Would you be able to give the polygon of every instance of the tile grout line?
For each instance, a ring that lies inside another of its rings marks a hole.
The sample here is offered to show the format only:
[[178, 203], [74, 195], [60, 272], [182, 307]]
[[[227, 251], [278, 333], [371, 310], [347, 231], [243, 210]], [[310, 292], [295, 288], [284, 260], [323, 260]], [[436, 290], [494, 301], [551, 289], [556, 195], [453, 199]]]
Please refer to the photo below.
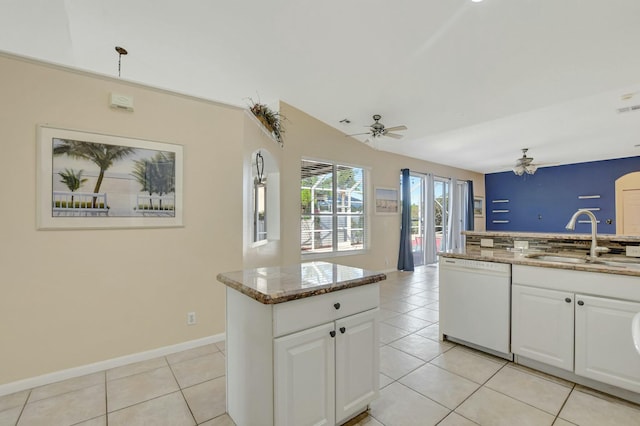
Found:
[[[404, 353], [418, 359], [422, 361], [426, 364], [431, 362], [431, 361], [452, 349], [458, 346], [459, 345], [454, 345], [439, 353], [435, 356], [429, 360], [425, 360], [415, 355], [405, 351], [406, 350], [400, 349], [395, 347], [390, 344], [386, 344], [383, 346], [389, 346], [394, 349]], [[435, 343], [440, 343], [419, 335], [416, 336], [422, 337]], [[403, 339], [405, 337], [392, 341], [391, 343], [396, 342]], [[412, 334], [405, 336], [406, 337], [412, 336], [413, 332]], [[443, 369], [447, 372], [449, 370]], [[454, 374], [456, 373], [451, 373]]]
[[110, 412], [109, 414], [116, 413], [130, 408], [139, 405], [167, 396], [178, 392], [179, 390], [171, 392], [165, 394], [156, 396], [127, 406], [119, 408]]
[[[386, 374], [384, 375], [393, 379], [393, 381], [385, 386], [385, 388], [389, 386], [394, 383], [398, 383], [400, 385], [405, 387], [427, 399], [449, 410], [449, 408], [434, 400], [428, 396], [423, 394], [416, 390], [400, 382], [401, 379], [405, 377], [428, 364], [432, 365], [450, 373], [456, 375], [458, 375], [440, 367], [430, 363], [430, 361], [425, 361], [419, 358], [400, 349], [393, 347], [392, 348], [423, 361], [421, 365], [401, 376], [397, 379], [394, 379]], [[454, 345], [438, 355], [432, 359], [434, 359], [438, 357], [444, 353], [458, 346], [459, 345]], [[389, 346], [388, 344], [383, 346]], [[453, 410], [449, 411], [452, 412]]]
[[[504, 393], [500, 391], [487, 386], [486, 387], [486, 383], [481, 386], [485, 387], [490, 390], [510, 398], [523, 404], [554, 417], [554, 422], [556, 417], [560, 414], [559, 413], [564, 405], [564, 402], [560, 409], [556, 415], [550, 413], [546, 411], [527, 402], [521, 400], [510, 395]], [[508, 364], [506, 364], [503, 368], [508, 366]], [[569, 392], [570, 396], [571, 392]], [[563, 385], [558, 385], [561, 386]], [[565, 401], [566, 403], [566, 398]]]
[[[486, 382], [482, 383], [475, 382], [475, 381], [461, 375], [455, 372], [449, 370], [443, 367], [436, 364], [432, 364], [431, 361], [427, 362], [427, 363], [437, 368], [455, 376], [459, 378], [461, 378], [477, 385], [480, 387], [484, 386]], [[504, 367], [505, 366], [501, 366], [493, 375], [486, 380], [488, 381], [494, 375]], [[447, 352], [455, 348], [456, 347], [461, 346], [459, 345], [456, 346], [448, 349]], [[436, 357], [437, 359], [440, 355]]]
[[29, 389], [27, 397], [26, 397], [21, 409], [21, 410], [16, 420], [16, 426], [18, 426], [27, 404], [33, 390], [34, 389]]
[[109, 426], [108, 407], [108, 387], [107, 374], [105, 369], [104, 373], [104, 377], [105, 395], [105, 426]]
[[566, 405], [570, 397], [573, 393], [576, 387], [576, 385], [574, 382], [572, 387], [570, 391], [567, 395], [563, 403], [558, 411], [558, 413], [554, 419], [553, 425], [560, 417], [559, 416], [563, 409]]
[[[464, 418], [476, 424], [476, 422], [455, 411], [468, 400], [488, 383], [488, 381], [496, 375], [503, 369], [505, 368], [507, 364], [504, 364], [494, 373], [488, 378], [483, 383], [479, 384], [478, 388], [460, 402], [451, 412], [454, 412]], [[449, 370], [443, 369], [445, 372]], [[436, 365], [436, 367], [441, 368], [443, 367], [440, 367]], [[451, 372], [449, 373], [456, 374]], [[461, 377], [463, 376], [458, 376]]]
[[[162, 356], [167, 364], [166, 367], [168, 367], [178, 387], [178, 391], [173, 391], [147, 399], [137, 402], [133, 404], [122, 407], [107, 413], [107, 418], [109, 413], [114, 413], [151, 401], [176, 393], [180, 391], [184, 400], [192, 415], [191, 409], [186, 401], [186, 399], [182, 393], [182, 389], [171, 367], [171, 363], [166, 358], [166, 356]], [[165, 366], [154, 368], [133, 374], [115, 379], [106, 381], [107, 383], [110, 381], [115, 381], [143, 374], [165, 368]], [[105, 378], [106, 376], [106, 369], [105, 371]], [[195, 417], [194, 420], [195, 423]]]
[[[419, 392], [409, 386], [399, 382], [400, 379], [396, 380], [396, 381], [399, 385], [404, 387], [409, 390], [434, 403], [442, 407], [447, 410], [449, 410], [449, 413], [444, 417], [438, 423], [440, 422], [450, 414], [454, 411], [450, 409], [441, 403], [431, 398], [430, 397]], [[400, 377], [402, 378], [406, 376], [407, 375]], [[411, 373], [406, 373], [409, 374]]]
[[195, 425], [198, 425], [198, 422], [192, 409], [187, 400], [187, 399], [184, 394], [183, 389], [174, 372], [171, 364], [168, 359], [167, 360], [165, 355], [165, 361], [166, 361], [168, 365], [172, 375], [178, 386], [180, 394], [191, 415]]

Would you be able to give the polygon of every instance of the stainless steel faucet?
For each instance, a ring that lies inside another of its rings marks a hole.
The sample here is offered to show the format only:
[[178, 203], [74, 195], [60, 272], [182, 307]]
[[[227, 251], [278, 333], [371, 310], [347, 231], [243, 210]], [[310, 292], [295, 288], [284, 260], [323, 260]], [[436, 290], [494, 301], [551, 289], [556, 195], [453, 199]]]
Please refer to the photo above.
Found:
[[571, 231], [575, 230], [576, 221], [579, 216], [583, 214], [588, 216], [590, 220], [592, 233], [592, 239], [590, 251], [590, 255], [591, 259], [596, 259], [600, 253], [604, 253], [609, 251], [609, 249], [605, 247], [597, 247], [597, 220], [595, 216], [591, 211], [584, 209], [579, 209], [576, 213], [575, 212], [566, 226], [566, 229]]

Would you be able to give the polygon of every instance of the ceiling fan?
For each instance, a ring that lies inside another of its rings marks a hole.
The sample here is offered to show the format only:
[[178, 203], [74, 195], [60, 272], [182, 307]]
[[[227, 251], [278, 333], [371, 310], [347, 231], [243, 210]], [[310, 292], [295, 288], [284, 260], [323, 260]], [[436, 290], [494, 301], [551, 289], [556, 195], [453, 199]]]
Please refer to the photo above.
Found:
[[521, 150], [523, 154], [522, 157], [517, 160], [515, 165], [512, 170], [516, 175], [520, 176], [526, 173], [532, 175], [535, 173], [538, 167], [536, 164], [533, 164], [533, 158], [526, 155], [529, 148], [525, 148]]
[[380, 114], [373, 115], [374, 122], [369, 126], [370, 130], [368, 132], [346, 135], [347, 136], [366, 135], [370, 135], [375, 138], [385, 136], [397, 139], [401, 139], [404, 135], [399, 134], [390, 132], [402, 130], [407, 130], [407, 127], [404, 125], [396, 126], [388, 128], [378, 121], [382, 118]]

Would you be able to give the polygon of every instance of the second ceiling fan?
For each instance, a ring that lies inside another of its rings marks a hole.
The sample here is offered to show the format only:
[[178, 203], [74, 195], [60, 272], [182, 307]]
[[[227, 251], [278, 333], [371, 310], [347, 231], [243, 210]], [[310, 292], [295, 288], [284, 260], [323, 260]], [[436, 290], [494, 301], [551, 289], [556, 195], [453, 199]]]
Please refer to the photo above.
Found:
[[403, 125], [385, 128], [384, 124], [380, 123], [381, 115], [375, 114], [373, 116], [374, 122], [369, 126], [369, 131], [367, 132], [347, 135], [348, 136], [366, 135], [370, 135], [375, 138], [385, 136], [397, 139], [401, 139], [404, 135], [393, 133], [394, 131], [407, 130], [407, 126]]

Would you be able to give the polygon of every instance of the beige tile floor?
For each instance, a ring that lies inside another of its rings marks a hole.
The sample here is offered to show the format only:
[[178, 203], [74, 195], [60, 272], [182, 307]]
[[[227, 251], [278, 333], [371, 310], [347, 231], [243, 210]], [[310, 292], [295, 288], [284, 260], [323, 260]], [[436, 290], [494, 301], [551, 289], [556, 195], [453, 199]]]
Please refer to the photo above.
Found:
[[[536, 372], [462, 346], [438, 341], [438, 284], [437, 267], [419, 267], [414, 273], [393, 272], [381, 286], [380, 361], [380, 397], [371, 404], [370, 416], [358, 426], [439, 425], [443, 426], [494, 425], [517, 426], [523, 425], [640, 426], [640, 407], [596, 392], [578, 385]], [[65, 426], [69, 425], [104, 426], [127, 425], [178, 426], [187, 425], [230, 426], [234, 424], [225, 413], [225, 343], [218, 343], [1, 397], [0, 402], [0, 426]]]

